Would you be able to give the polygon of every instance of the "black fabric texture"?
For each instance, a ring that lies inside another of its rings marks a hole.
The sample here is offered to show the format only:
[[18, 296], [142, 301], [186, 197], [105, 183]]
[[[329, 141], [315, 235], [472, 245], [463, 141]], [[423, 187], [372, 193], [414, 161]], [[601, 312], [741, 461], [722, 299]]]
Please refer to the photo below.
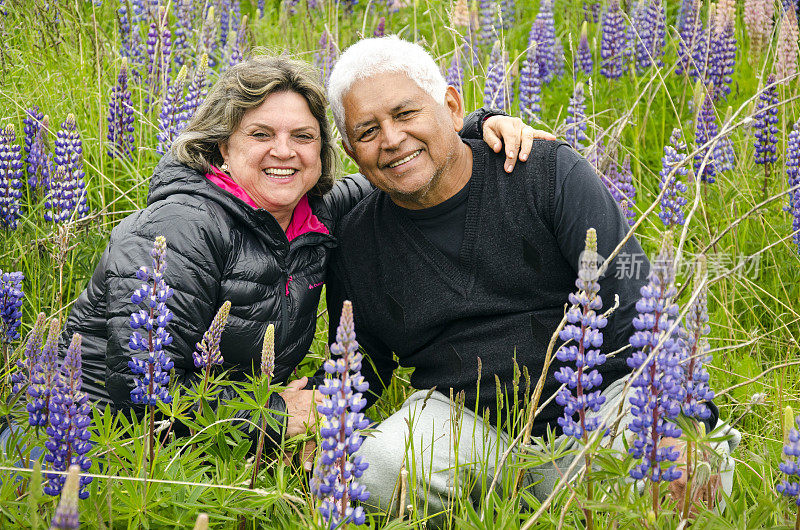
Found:
[[467, 199], [469, 195], [469, 182], [453, 196], [439, 204], [432, 207], [418, 210], [401, 209], [404, 214], [408, 216], [426, 238], [451, 260], [457, 261], [463, 240], [467, 209]]
[[[467, 405], [496, 417], [496, 391], [505, 394], [504, 403], [528, 398], [520, 394], [513, 395], [514, 362], [529, 372], [533, 387], [540, 375], [548, 343], [563, 314], [569, 293], [574, 291], [580, 254], [584, 250], [586, 229], [596, 228], [600, 255], [607, 256], [625, 236], [629, 228], [613, 198], [597, 176], [592, 166], [566, 144], [536, 139], [528, 161], [518, 163], [510, 175], [503, 172], [504, 159], [479, 142], [468, 141], [474, 156], [462, 245], [458, 261], [449, 260], [382, 191], [372, 191], [342, 222], [339, 248], [334, 252], [327, 290], [332, 342], [343, 299], [353, 301], [357, 339], [368, 355], [362, 369], [370, 385], [369, 404], [374, 402], [388, 383], [396, 365], [393, 352], [403, 366], [414, 367], [410, 383], [416, 388], [436, 387], [447, 395], [449, 388], [464, 393]], [[640, 288], [645, 282], [650, 267], [636, 238], [629, 239], [622, 252], [641, 255], [644, 261], [640, 275], [632, 280], [615, 278], [616, 258], [600, 282], [604, 310], [612, 306], [617, 293], [620, 303], [604, 330], [604, 353], [627, 347]], [[628, 347], [599, 367], [605, 386], [631, 372], [627, 365]], [[541, 436], [549, 426], [560, 432], [556, 420], [563, 410], [553, 402], [541, 412], [532, 433]], [[555, 359], [546, 378], [543, 399], [554, 393], [559, 386], [552, 375], [561, 365]], [[480, 392], [475, 388], [480, 375]]]

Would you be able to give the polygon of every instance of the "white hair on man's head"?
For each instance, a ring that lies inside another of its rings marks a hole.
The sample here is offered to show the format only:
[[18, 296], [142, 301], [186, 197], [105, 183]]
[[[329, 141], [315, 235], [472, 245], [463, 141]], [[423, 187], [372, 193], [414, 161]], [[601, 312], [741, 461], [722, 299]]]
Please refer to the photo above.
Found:
[[444, 103], [447, 84], [433, 58], [418, 44], [403, 40], [394, 35], [384, 37], [363, 39], [347, 48], [337, 61], [331, 73], [328, 85], [328, 98], [336, 125], [346, 146], [350, 148], [345, 129], [345, 113], [342, 100], [354, 82], [380, 74], [401, 72], [406, 74], [424, 91], [440, 104]]

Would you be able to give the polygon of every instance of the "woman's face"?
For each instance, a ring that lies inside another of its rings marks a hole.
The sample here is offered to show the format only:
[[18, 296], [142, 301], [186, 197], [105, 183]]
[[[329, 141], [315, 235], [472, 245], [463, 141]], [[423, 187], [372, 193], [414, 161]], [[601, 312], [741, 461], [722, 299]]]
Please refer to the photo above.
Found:
[[320, 126], [312, 113], [305, 98], [296, 92], [287, 91], [270, 94], [261, 105], [246, 112], [237, 128], [225, 144], [219, 144], [220, 151], [233, 180], [244, 189], [257, 205], [273, 214], [285, 229], [298, 202], [318, 181], [322, 172]]

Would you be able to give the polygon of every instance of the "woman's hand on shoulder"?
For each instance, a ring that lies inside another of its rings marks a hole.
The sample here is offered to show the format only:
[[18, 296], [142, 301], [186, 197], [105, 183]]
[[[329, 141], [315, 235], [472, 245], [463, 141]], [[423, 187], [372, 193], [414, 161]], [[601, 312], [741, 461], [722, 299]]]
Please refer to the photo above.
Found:
[[517, 160], [526, 161], [532, 147], [533, 139], [556, 140], [555, 136], [545, 131], [534, 128], [524, 123], [520, 118], [496, 115], [486, 119], [483, 124], [483, 139], [492, 148], [495, 153], [499, 153], [504, 144], [506, 159], [503, 167], [507, 173], [512, 172]]

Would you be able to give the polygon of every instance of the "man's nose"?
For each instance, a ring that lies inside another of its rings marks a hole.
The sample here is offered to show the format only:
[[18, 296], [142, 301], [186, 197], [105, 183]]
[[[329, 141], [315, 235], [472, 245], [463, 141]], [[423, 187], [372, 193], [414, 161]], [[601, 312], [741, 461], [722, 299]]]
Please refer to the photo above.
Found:
[[402, 128], [396, 124], [391, 123], [383, 125], [382, 129], [383, 133], [383, 149], [396, 149], [406, 137], [406, 134]]

